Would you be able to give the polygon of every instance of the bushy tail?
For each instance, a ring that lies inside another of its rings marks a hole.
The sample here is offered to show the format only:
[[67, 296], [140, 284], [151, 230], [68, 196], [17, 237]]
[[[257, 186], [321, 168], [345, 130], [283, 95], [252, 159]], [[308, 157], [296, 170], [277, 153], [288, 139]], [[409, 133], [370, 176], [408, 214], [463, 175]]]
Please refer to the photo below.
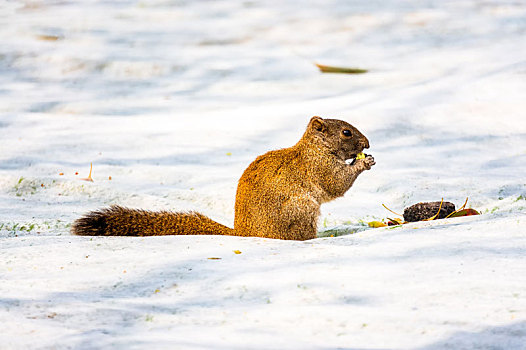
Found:
[[234, 230], [228, 227], [218, 223], [203, 215], [195, 212], [182, 213], [165, 211], [153, 212], [149, 211], [126, 208], [118, 206], [111, 206], [111, 207], [91, 212], [80, 218], [75, 221], [72, 226], [71, 232], [76, 235], [91, 236], [145, 236], [168, 235], [195, 235], [199, 234], [212, 235], [234, 235]]

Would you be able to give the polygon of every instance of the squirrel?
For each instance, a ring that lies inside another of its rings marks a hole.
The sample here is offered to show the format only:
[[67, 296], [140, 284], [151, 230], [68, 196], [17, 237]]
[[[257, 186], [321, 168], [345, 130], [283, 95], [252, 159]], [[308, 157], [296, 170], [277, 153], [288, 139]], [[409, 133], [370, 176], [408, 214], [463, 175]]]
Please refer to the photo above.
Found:
[[[227, 227], [197, 212], [151, 211], [127, 208], [115, 205], [111, 207], [88, 213], [74, 222], [71, 230], [74, 235], [133, 236], [179, 235], [195, 235], [199, 234], [245, 236], [290, 240], [305, 240], [317, 238], [317, 221], [320, 214], [320, 205], [343, 195], [353, 184], [359, 174], [376, 164], [372, 155], [366, 155], [364, 159], [355, 159], [365, 148], [369, 148], [369, 141], [359, 130], [345, 121], [334, 119], [325, 119], [316, 116], [311, 118], [306, 130], [301, 139], [292, 147], [271, 151], [256, 158], [243, 173], [238, 183], [235, 205], [234, 229]], [[354, 158], [349, 165], [346, 161]]]

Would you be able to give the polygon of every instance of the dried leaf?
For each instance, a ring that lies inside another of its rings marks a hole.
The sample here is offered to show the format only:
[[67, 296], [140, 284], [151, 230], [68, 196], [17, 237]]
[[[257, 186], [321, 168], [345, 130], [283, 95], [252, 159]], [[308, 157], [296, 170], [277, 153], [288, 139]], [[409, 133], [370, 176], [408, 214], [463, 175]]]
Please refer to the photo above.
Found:
[[368, 72], [368, 70], [358, 68], [338, 67], [322, 65], [315, 63], [322, 73], [333, 73], [354, 74], [362, 74]]
[[221, 258], [219, 257], [210, 257], [206, 259], [213, 260], [221, 260]]
[[404, 221], [402, 219], [398, 218], [387, 218], [388, 220], [388, 226], [395, 225], [399, 225], [404, 224]]
[[382, 202], [382, 206], [389, 211], [395, 214], [395, 215], [402, 216], [404, 215], [395, 212], [390, 209], [384, 204]]
[[462, 211], [465, 207], [468, 201], [468, 197], [467, 197], [464, 203], [460, 208], [456, 210], [452, 213], [447, 216], [446, 218], [452, 217], [455, 213]]
[[80, 180], [88, 181], [93, 182], [93, 180], [91, 176], [92, 172], [92, 163], [90, 163], [90, 170], [89, 174], [87, 178], [81, 178]]
[[236, 254], [240, 254], [243, 253], [239, 250], [234, 250], [232, 251]]
[[45, 41], [56, 41], [62, 39], [62, 37], [61, 36], [53, 35], [37, 35], [37, 39]]
[[449, 217], [451, 218], [456, 217], [469, 216], [476, 215], [480, 215], [480, 213], [474, 209], [470, 208], [466, 209], [465, 209], [452, 213]]

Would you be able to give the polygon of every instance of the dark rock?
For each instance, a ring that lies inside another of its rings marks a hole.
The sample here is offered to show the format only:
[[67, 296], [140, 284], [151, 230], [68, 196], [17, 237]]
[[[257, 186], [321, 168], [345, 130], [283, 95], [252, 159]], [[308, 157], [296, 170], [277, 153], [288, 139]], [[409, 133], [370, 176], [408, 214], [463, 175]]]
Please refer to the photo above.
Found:
[[[430, 218], [437, 214], [441, 201], [435, 202], [423, 202], [415, 204], [409, 207], [404, 209], [403, 217], [405, 221], [409, 222], [413, 222], [425, 220]], [[450, 214], [455, 211], [455, 205], [450, 202], [443, 202], [437, 219], [441, 219], [446, 217]]]

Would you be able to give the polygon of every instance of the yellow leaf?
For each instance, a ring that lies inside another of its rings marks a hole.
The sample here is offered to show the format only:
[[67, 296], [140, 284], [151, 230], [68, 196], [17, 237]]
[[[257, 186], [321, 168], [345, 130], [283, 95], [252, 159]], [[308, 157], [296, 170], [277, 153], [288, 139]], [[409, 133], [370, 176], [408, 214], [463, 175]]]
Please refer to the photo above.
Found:
[[372, 221], [368, 223], [368, 226], [374, 228], [384, 227], [387, 226], [385, 223], [378, 221]]
[[243, 253], [239, 250], [234, 250], [232, 251], [236, 254], [240, 254]]

